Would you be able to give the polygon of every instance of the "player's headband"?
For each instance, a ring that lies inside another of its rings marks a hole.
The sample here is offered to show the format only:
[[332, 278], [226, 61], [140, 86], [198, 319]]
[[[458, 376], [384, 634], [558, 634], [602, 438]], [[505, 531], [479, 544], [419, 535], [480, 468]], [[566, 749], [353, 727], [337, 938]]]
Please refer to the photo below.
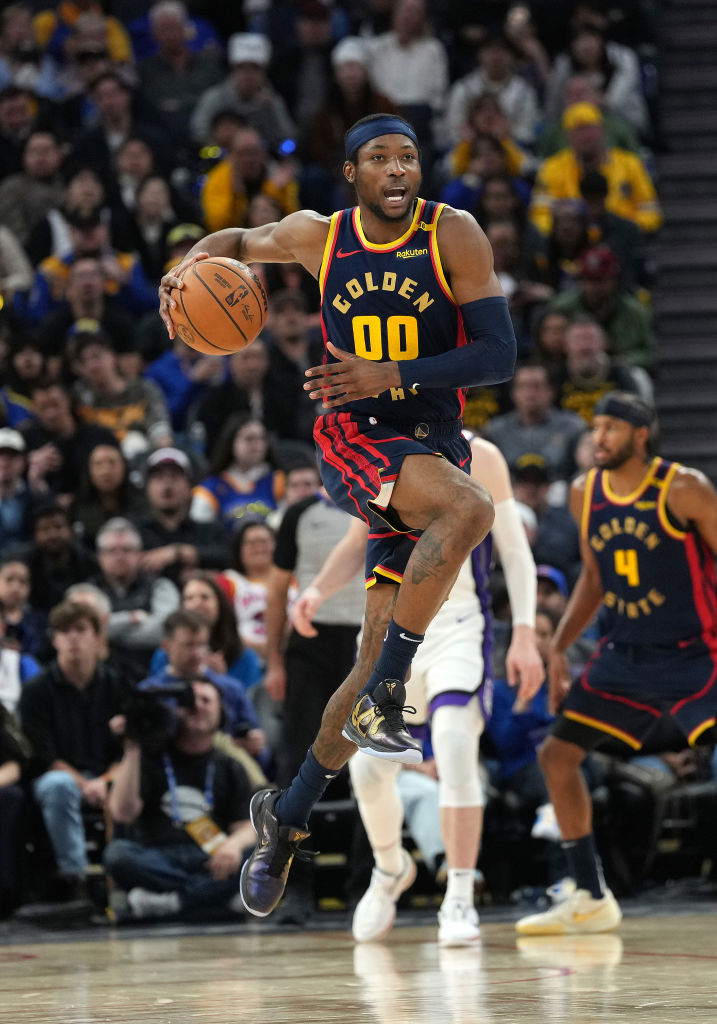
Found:
[[346, 160], [351, 160], [352, 155], [362, 146], [366, 143], [377, 137], [388, 134], [399, 134], [407, 136], [419, 149], [418, 139], [412, 127], [400, 118], [388, 114], [356, 126], [349, 131], [345, 139], [345, 148]]
[[608, 394], [598, 401], [594, 409], [594, 415], [605, 415], [625, 421], [636, 427], [649, 427], [653, 419], [649, 408], [624, 400], [617, 396]]

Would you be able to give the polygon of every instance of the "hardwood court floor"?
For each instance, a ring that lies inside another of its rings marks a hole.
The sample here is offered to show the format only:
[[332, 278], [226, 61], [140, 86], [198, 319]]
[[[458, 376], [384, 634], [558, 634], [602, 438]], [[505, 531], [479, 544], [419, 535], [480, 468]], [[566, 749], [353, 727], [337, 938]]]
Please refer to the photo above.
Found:
[[653, 915], [627, 917], [617, 934], [557, 939], [517, 939], [510, 921], [483, 924], [483, 943], [475, 949], [440, 950], [436, 945], [434, 925], [397, 927], [383, 943], [354, 945], [348, 931], [270, 931], [253, 925], [231, 932], [197, 935], [100, 933], [94, 941], [57, 941], [0, 946], [0, 1021], [7, 1024], [264, 1024], [508, 1024], [624, 1022], [628, 1024], [715, 1024], [717, 1020], [717, 915], [708, 911], [666, 914], [658, 907]]

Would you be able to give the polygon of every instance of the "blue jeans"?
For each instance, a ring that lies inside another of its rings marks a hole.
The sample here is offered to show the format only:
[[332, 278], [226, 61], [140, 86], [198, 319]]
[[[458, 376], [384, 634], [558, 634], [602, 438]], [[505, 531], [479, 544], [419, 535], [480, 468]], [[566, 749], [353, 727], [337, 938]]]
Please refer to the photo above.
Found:
[[215, 880], [207, 869], [208, 857], [200, 847], [194, 843], [180, 844], [157, 847], [149, 847], [130, 840], [114, 839], [105, 848], [103, 860], [105, 868], [119, 887], [127, 891], [135, 887], [141, 887], [154, 892], [178, 892], [183, 911], [203, 905], [226, 903], [238, 892], [240, 876], [239, 872], [222, 881]]
[[431, 866], [435, 864], [438, 857], [445, 852], [441, 829], [439, 798], [439, 783], [430, 776], [414, 771], [400, 771], [397, 778], [397, 784], [403, 806], [406, 825], [411, 836], [426, 863]]
[[69, 773], [61, 770], [52, 770], [37, 778], [33, 785], [34, 796], [40, 806], [45, 825], [54, 851], [57, 865], [61, 874], [74, 876], [83, 875], [87, 866], [87, 859], [85, 845], [85, 831], [81, 812], [82, 794], [76, 782]]

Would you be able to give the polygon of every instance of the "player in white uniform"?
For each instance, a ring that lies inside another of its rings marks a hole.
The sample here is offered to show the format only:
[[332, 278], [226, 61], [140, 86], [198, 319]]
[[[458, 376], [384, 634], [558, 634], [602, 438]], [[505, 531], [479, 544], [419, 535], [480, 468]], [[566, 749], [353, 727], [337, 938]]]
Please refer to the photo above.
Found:
[[[490, 630], [487, 586], [492, 546], [488, 537], [462, 566], [449, 597], [432, 622], [414, 661], [405, 699], [418, 709], [410, 727], [429, 721], [439, 780], [441, 824], [448, 868], [447, 890], [439, 914], [439, 944], [447, 946], [472, 944], [479, 938], [478, 915], [474, 905], [473, 883], [482, 830], [484, 798], [478, 772], [478, 743], [490, 705]], [[472, 475], [488, 488], [494, 500], [495, 516], [492, 534], [501, 559], [511, 605], [513, 628], [506, 664], [508, 682], [518, 688], [517, 701], [528, 702], [543, 683], [543, 665], [535, 644], [536, 568], [511, 489], [508, 467], [497, 447], [482, 439], [472, 438]], [[403, 813], [396, 781], [401, 765], [360, 751], [349, 761], [353, 788], [376, 861], [369, 887], [356, 908], [352, 931], [357, 941], [374, 941], [389, 932], [395, 918], [397, 898], [415, 881], [416, 866], [400, 842]], [[362, 564], [367, 536], [367, 525], [355, 519], [343, 540], [329, 555], [320, 573], [298, 598], [291, 616], [297, 631], [312, 636], [311, 619], [321, 602], [340, 589]]]

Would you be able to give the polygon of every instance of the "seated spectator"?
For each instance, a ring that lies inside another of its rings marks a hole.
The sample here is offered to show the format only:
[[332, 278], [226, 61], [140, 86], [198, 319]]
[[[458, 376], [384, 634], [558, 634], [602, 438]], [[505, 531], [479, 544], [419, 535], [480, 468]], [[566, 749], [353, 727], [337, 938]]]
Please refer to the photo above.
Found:
[[543, 159], [552, 156], [569, 145], [568, 137], [562, 123], [562, 116], [565, 110], [574, 104], [583, 103], [591, 104], [599, 109], [603, 118], [604, 136], [606, 146], [635, 152], [639, 152], [639, 141], [636, 134], [619, 111], [606, 111], [604, 92], [596, 86], [590, 76], [584, 73], [570, 75], [565, 83], [559, 98], [559, 107], [554, 114], [548, 113], [548, 118], [538, 139], [538, 150]]
[[0, 704], [0, 816], [3, 826], [0, 830], [0, 921], [10, 916], [21, 902], [25, 831], [26, 795], [21, 783], [30, 753], [27, 743], [8, 712]]
[[295, 179], [293, 163], [286, 160], [275, 162], [271, 160], [261, 136], [255, 129], [248, 127], [238, 129], [232, 139], [224, 159], [208, 172], [202, 186], [201, 201], [204, 222], [210, 232], [241, 224], [245, 218], [249, 201], [258, 193], [264, 193], [279, 202], [284, 215], [298, 210], [298, 184]]
[[23, 168], [23, 154], [27, 140], [38, 120], [38, 104], [31, 90], [11, 84], [0, 89], [0, 179], [21, 172]]
[[194, 489], [190, 515], [197, 522], [219, 521], [230, 531], [244, 516], [265, 517], [276, 507], [284, 492], [284, 473], [273, 468], [266, 430], [262, 422], [249, 414], [239, 414], [227, 422], [217, 443], [210, 465], [210, 474]]
[[127, 241], [128, 247], [139, 255], [144, 273], [151, 285], [158, 286], [166, 260], [166, 241], [171, 230], [178, 225], [180, 219], [174, 207], [172, 192], [168, 183], [161, 175], [154, 174], [144, 179], [137, 189], [135, 205], [126, 223]]
[[585, 423], [574, 413], [555, 408], [555, 391], [545, 367], [537, 364], [517, 366], [510, 389], [514, 410], [493, 418], [485, 427], [484, 436], [498, 446], [509, 465], [515, 465], [520, 457], [527, 452], [538, 453], [552, 480], [567, 482], [575, 472], [575, 451], [578, 440], [585, 430]]
[[48, 378], [36, 381], [32, 388], [31, 397], [35, 419], [23, 425], [21, 432], [25, 440], [36, 491], [53, 495], [63, 504], [68, 504], [75, 498], [85, 475], [90, 453], [100, 444], [117, 446], [113, 433], [102, 426], [82, 424], [75, 416], [68, 387], [59, 380]]
[[584, 204], [588, 235], [591, 245], [603, 244], [612, 250], [618, 260], [620, 287], [633, 292], [638, 286], [647, 287], [650, 283], [650, 278], [646, 265], [645, 236], [634, 221], [608, 211], [606, 205], [609, 190], [607, 179], [598, 171], [589, 171], [580, 180], [580, 191]]
[[76, 534], [88, 548], [94, 549], [98, 532], [108, 520], [120, 516], [133, 519], [146, 511], [147, 501], [142, 491], [131, 481], [127, 461], [113, 436], [108, 443], [103, 442], [93, 448], [89, 454], [82, 480], [72, 507], [72, 516]]
[[479, 45], [476, 52], [476, 70], [457, 80], [450, 89], [447, 114], [449, 136], [454, 145], [460, 141], [463, 126], [466, 122], [470, 101], [487, 92], [496, 96], [509, 123], [511, 136], [522, 146], [529, 148], [533, 145], [539, 117], [537, 96], [532, 86], [516, 72], [516, 55], [514, 47], [506, 38], [496, 35], [487, 35]]
[[599, 324], [585, 317], [579, 317], [570, 323], [565, 333], [565, 364], [563, 373], [556, 383], [556, 403], [558, 407], [578, 414], [588, 427], [592, 425], [594, 408], [598, 401], [610, 391], [619, 390], [637, 394], [648, 402], [652, 402], [652, 393], [642, 394], [641, 381], [634, 375], [639, 371], [619, 363], [608, 356], [606, 335]]
[[463, 137], [449, 153], [444, 161], [448, 173], [452, 176], [465, 174], [468, 169], [471, 156], [473, 141], [478, 137], [487, 135], [500, 142], [505, 157], [507, 173], [511, 179], [530, 179], [535, 173], [535, 159], [516, 143], [512, 137], [510, 125], [497, 96], [491, 92], [485, 92], [470, 101], [467, 109]]
[[66, 219], [70, 227], [70, 248], [59, 257], [50, 256], [39, 265], [26, 310], [27, 319], [36, 324], [67, 301], [67, 286], [70, 268], [75, 261], [85, 257], [99, 259], [102, 268], [105, 295], [112, 298], [135, 319], [156, 306], [156, 295], [146, 278], [139, 259], [130, 253], [116, 251], [110, 246], [109, 230], [101, 210], [97, 208], [91, 211], [70, 210], [66, 212]]
[[259, 726], [259, 720], [251, 700], [238, 680], [223, 671], [219, 671], [212, 666], [212, 653], [210, 646], [210, 627], [207, 619], [198, 611], [191, 610], [185, 607], [170, 614], [165, 621], [162, 632], [162, 644], [166, 657], [165, 664], [138, 685], [140, 689], [159, 687], [202, 676], [213, 683], [221, 694], [226, 713], [226, 721], [222, 729], [235, 739], [236, 743], [254, 757], [261, 755], [265, 748], [265, 737]]
[[283, 8], [293, 22], [284, 29], [283, 45], [277, 48], [271, 74], [272, 81], [283, 98], [300, 135], [305, 131], [316, 113], [325, 102], [331, 82], [331, 57], [332, 47], [337, 38], [333, 5], [328, 5], [319, 0], [302, 0], [298, 4]]
[[28, 334], [19, 333], [11, 340], [9, 350], [9, 364], [5, 377], [4, 394], [20, 409], [24, 410], [24, 416], [16, 409], [14, 424], [23, 426], [29, 423], [34, 417], [31, 395], [35, 384], [46, 376], [47, 363], [40, 343]]
[[568, 135], [569, 146], [543, 161], [538, 169], [531, 206], [531, 218], [536, 227], [546, 235], [550, 233], [552, 220], [552, 203], [555, 199], [580, 198], [580, 180], [588, 171], [597, 170], [604, 175], [608, 183], [606, 209], [635, 222], [645, 234], [652, 234], [660, 227], [662, 217], [654, 185], [640, 158], [634, 153], [608, 146], [605, 141], [602, 115], [597, 107], [588, 103], [577, 103], [568, 108], [563, 115], [562, 123]]
[[98, 639], [100, 624], [96, 614], [87, 606], [63, 602], [53, 609], [49, 620], [57, 659], [23, 688], [20, 703], [21, 725], [33, 749], [31, 768], [34, 796], [40, 807], [55, 856], [58, 873], [71, 899], [87, 896], [85, 875], [87, 860], [82, 812], [83, 805], [100, 808], [104, 805], [112, 770], [119, 758], [120, 747], [109, 726], [110, 719], [122, 710], [123, 688], [100, 663]]
[[295, 138], [296, 130], [284, 103], [266, 75], [271, 56], [271, 43], [267, 37], [259, 33], [236, 33], [229, 38], [227, 49], [229, 73], [224, 82], [208, 89], [198, 97], [189, 125], [191, 136], [198, 145], [208, 144], [211, 121], [221, 111], [234, 111], [264, 140], [273, 152], [278, 152], [282, 141]]
[[61, 98], [63, 90], [58, 74], [57, 62], [49, 55], [42, 53], [34, 33], [32, 10], [23, 3], [14, 3], [7, 6], [0, 17], [0, 89], [10, 84], [27, 88], [39, 97], [53, 101]]
[[90, 577], [90, 581], [108, 596], [112, 607], [108, 631], [109, 642], [122, 647], [127, 657], [135, 663], [140, 671], [148, 669], [153, 651], [160, 641], [163, 620], [179, 605], [179, 595], [176, 586], [166, 577], [141, 570], [142, 546], [140, 534], [129, 520], [119, 517], [106, 522], [97, 535], [97, 554], [101, 572]]
[[[499, 140], [490, 135], [474, 135], [469, 145], [467, 166], [465, 172], [458, 177], [450, 179], [441, 189], [440, 200], [459, 209], [473, 210], [480, 201], [483, 187], [486, 179], [498, 175], [509, 175], [508, 164], [504, 150]], [[530, 185], [525, 181], [517, 177], [511, 177], [512, 187], [526, 205], [530, 198]]]
[[[222, 715], [220, 692], [210, 681], [194, 681], [195, 709], [180, 712], [180, 729], [168, 748], [156, 755], [143, 751], [137, 743], [125, 738], [123, 755], [116, 772], [109, 803], [110, 813], [115, 822], [131, 827], [131, 838], [113, 839], [104, 850], [104, 864], [116, 885], [127, 891], [131, 916], [136, 918], [166, 916], [218, 907], [236, 906], [240, 871], [245, 850], [255, 843], [255, 834], [249, 818], [250, 783], [240, 764], [213, 746]], [[200, 808], [209, 828], [206, 836], [192, 833]]]
[[219, 84], [222, 78], [221, 64], [214, 46], [199, 51], [194, 44], [195, 27], [190, 21], [184, 4], [173, 0], [161, 0], [148, 8], [147, 19], [154, 48], [152, 55], [139, 60], [138, 71], [142, 95], [158, 113], [172, 140], [173, 145], [180, 153], [188, 146], [187, 127], [198, 98], [210, 88]]
[[52, 9], [41, 10], [34, 18], [33, 26], [36, 38], [41, 48], [60, 62], [63, 58], [67, 41], [72, 35], [76, 23], [84, 16], [92, 15], [101, 21], [101, 41], [106, 45], [111, 61], [126, 62], [132, 59], [131, 44], [127, 33], [120, 20], [114, 17], [104, 15], [101, 5], [93, 0], [84, 0], [80, 5], [57, 5]]
[[24, 684], [40, 672], [40, 665], [32, 655], [22, 653], [21, 648], [23, 634], [21, 626], [7, 623], [0, 617], [0, 706], [13, 715], [16, 711]]
[[33, 229], [46, 215], [49, 211], [59, 205], [63, 192], [63, 184], [60, 172], [63, 155], [63, 150], [59, 140], [52, 131], [35, 129], [29, 136], [24, 146], [22, 160], [22, 171], [5, 178], [0, 185], [0, 222], [10, 229], [22, 245], [28, 242]]
[[25, 246], [32, 263], [36, 265], [49, 256], [62, 257], [72, 246], [70, 227], [65, 215], [68, 210], [76, 210], [86, 214], [96, 209], [100, 209], [102, 217], [106, 219], [111, 216], [106, 200], [105, 187], [101, 178], [94, 168], [78, 165], [69, 159], [62, 167], [64, 187], [60, 202], [55, 206], [35, 225]]
[[[517, 500], [532, 509], [537, 518], [538, 526], [532, 549], [536, 564], [549, 564], [563, 572], [567, 579], [569, 586], [573, 586], [580, 572], [580, 544], [578, 530], [566, 504], [550, 504], [551, 480], [544, 456], [534, 452], [526, 452], [518, 458], [511, 468], [514, 495]], [[561, 486], [556, 497], [564, 499], [565, 486]]]
[[25, 478], [26, 462], [26, 448], [24, 439], [18, 431], [3, 426], [0, 430], [0, 553], [29, 539], [30, 535], [33, 500], [31, 491]]
[[533, 325], [532, 333], [534, 340], [534, 352], [535, 360], [545, 367], [548, 372], [549, 379], [553, 382], [557, 380], [563, 371], [565, 359], [564, 344], [564, 337], [569, 321], [565, 314], [543, 308], [538, 312]]
[[242, 642], [248, 648], [252, 649], [264, 660], [266, 656], [266, 622], [267, 586], [272, 570], [276, 540], [274, 532], [267, 524], [249, 519], [240, 524], [234, 533], [232, 547], [232, 567], [221, 574], [220, 580], [226, 580], [233, 601]]
[[188, 515], [192, 497], [192, 468], [188, 456], [178, 448], [161, 448], [151, 453], [146, 464], [146, 497], [149, 504], [149, 511], [137, 518], [136, 523], [141, 535], [143, 548], [142, 567], [149, 572], [161, 573], [178, 584], [187, 572], [197, 568], [221, 570], [229, 563], [230, 547], [226, 531], [220, 523], [208, 522], [197, 522]]
[[152, 447], [171, 444], [172, 438], [169, 414], [161, 392], [154, 383], [141, 378], [128, 380], [121, 374], [118, 356], [109, 339], [101, 333], [79, 333], [74, 339], [71, 352], [73, 369], [78, 375], [74, 390], [77, 415], [81, 421], [110, 428], [128, 457]]
[[[19, 241], [10, 228], [0, 223], [0, 301], [10, 306], [14, 304], [16, 293], [24, 293], [30, 290], [34, 277], [32, 265]], [[21, 302], [19, 294], [17, 302]]]
[[653, 366], [655, 342], [650, 313], [638, 299], [620, 287], [618, 261], [606, 245], [597, 245], [584, 251], [578, 262], [576, 286], [558, 295], [549, 302], [547, 310], [561, 313], [572, 319], [582, 315], [599, 322], [609, 342], [608, 351], [610, 356], [633, 367], [640, 367], [649, 371]]
[[551, 232], [546, 237], [535, 231], [535, 240], [525, 272], [531, 280], [545, 285], [544, 302], [558, 293], [568, 290], [575, 285], [580, 256], [591, 246], [584, 204], [579, 200], [557, 200], [553, 203]]
[[476, 205], [472, 209], [473, 216], [484, 229], [492, 220], [510, 218], [523, 230], [526, 228], [527, 212], [522, 190], [517, 187], [516, 180], [508, 173], [503, 172], [496, 174], [489, 174], [485, 176]]
[[304, 461], [298, 456], [296, 462], [287, 463], [286, 470], [284, 498], [277, 509], [267, 517], [267, 522], [273, 529], [277, 530], [288, 508], [298, 502], [317, 494], [321, 487], [321, 480], [317, 464], [313, 461]]
[[36, 657], [45, 640], [47, 627], [47, 616], [30, 604], [31, 578], [26, 549], [19, 549], [14, 552], [11, 548], [0, 559], [0, 629], [4, 629], [5, 644], [11, 640], [18, 648], [20, 654]]
[[639, 61], [635, 52], [628, 47], [607, 40], [603, 32], [596, 26], [583, 25], [574, 32], [567, 53], [557, 54], [549, 78], [546, 100], [546, 110], [549, 116], [556, 117], [559, 113], [561, 95], [570, 76], [577, 74], [585, 75], [595, 87], [603, 93], [605, 110], [625, 119], [641, 138], [645, 138], [649, 131], [648, 111], [643, 91]]
[[72, 523], [66, 508], [51, 500], [37, 506], [33, 511], [31, 540], [26, 559], [30, 570], [31, 582], [30, 605], [47, 614], [57, 604], [62, 601], [67, 588], [73, 584], [97, 572], [97, 563], [93, 553], [73, 537]]
[[[239, 682], [249, 692], [261, 681], [262, 665], [256, 653], [243, 645], [233, 604], [227, 593], [228, 588], [224, 578], [221, 585], [216, 574], [200, 570], [192, 572], [183, 584], [181, 592], [181, 606], [184, 610], [195, 612], [203, 616], [210, 628], [208, 651], [205, 658], [205, 665], [221, 675], [228, 675]], [[150, 667], [151, 674], [155, 674], [167, 665], [168, 659], [165, 647], [155, 650]]]
[[181, 438], [187, 431], [187, 418], [191, 409], [197, 405], [213, 386], [219, 385], [227, 378], [229, 358], [203, 354], [185, 344], [180, 338], [176, 337], [173, 346], [145, 369], [143, 375], [144, 379], [154, 382], [162, 392], [171, 416], [172, 429], [177, 437]]
[[126, 655], [124, 649], [116, 644], [111, 644], [108, 637], [109, 626], [112, 610], [111, 602], [106, 594], [91, 582], [80, 582], [72, 585], [65, 591], [65, 600], [77, 604], [88, 605], [97, 615], [100, 621], [100, 632], [98, 638], [101, 664], [112, 674], [127, 686], [135, 687], [145, 676], [145, 671], [137, 665], [136, 661]]

